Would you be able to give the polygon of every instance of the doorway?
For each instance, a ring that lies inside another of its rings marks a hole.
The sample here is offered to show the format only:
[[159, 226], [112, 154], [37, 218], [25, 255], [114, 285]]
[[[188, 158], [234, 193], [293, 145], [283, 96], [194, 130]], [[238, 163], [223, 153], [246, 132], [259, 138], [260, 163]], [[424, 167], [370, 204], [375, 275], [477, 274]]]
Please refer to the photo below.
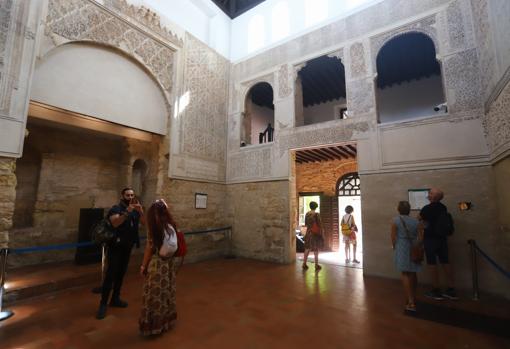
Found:
[[[361, 226], [361, 215], [360, 192], [354, 192], [350, 195], [339, 195], [339, 189], [340, 179], [349, 174], [357, 173], [357, 145], [350, 143], [295, 150], [295, 165], [293, 169], [296, 189], [295, 194], [295, 227], [297, 260], [302, 262], [303, 257], [306, 228], [304, 221], [305, 214], [310, 210], [309, 205], [314, 200], [318, 205], [316, 211], [320, 214], [323, 225], [324, 237], [324, 246], [319, 255], [320, 263], [333, 264], [349, 267], [360, 268], [363, 264], [345, 263], [345, 251], [341, 231], [340, 221], [346, 205], [351, 205], [355, 208], [354, 217], [359, 231]], [[361, 256], [362, 245], [358, 243], [356, 257]], [[308, 257], [313, 259], [313, 253]]]

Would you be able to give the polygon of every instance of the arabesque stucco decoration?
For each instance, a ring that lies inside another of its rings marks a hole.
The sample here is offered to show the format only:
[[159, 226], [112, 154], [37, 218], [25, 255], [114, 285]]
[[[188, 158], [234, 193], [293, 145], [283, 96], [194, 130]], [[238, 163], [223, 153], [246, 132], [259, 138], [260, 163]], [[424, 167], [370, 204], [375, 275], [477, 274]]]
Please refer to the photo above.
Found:
[[[145, 67], [151, 71], [167, 93], [171, 91], [173, 80], [173, 73], [174, 51], [171, 47], [148, 35], [137, 26], [116, 15], [90, 0], [49, 0], [45, 34], [52, 37], [55, 45], [62, 44], [62, 40], [58, 40], [58, 37], [73, 41], [90, 41], [116, 47], [142, 62]], [[133, 7], [123, 6], [124, 10], [128, 13], [132, 13], [136, 18], [140, 18], [143, 13], [150, 13], [145, 10], [137, 10]], [[154, 15], [150, 15], [149, 22], [153, 28], [158, 21], [154, 19]], [[113, 1], [121, 5], [123, 1]]]
[[364, 43], [358, 42], [351, 45], [350, 50], [350, 74], [351, 79], [355, 79], [366, 75], [365, 51], [363, 44]]
[[278, 94], [279, 98], [283, 98], [282, 99], [287, 97], [292, 93], [292, 89], [289, 82], [289, 71], [288, 66], [289, 65], [285, 64], [281, 66], [280, 67], [278, 71]]
[[186, 57], [185, 64], [185, 80], [182, 92], [190, 102], [184, 110], [182, 117], [182, 134], [181, 153], [219, 162], [224, 166], [226, 147], [226, 134], [229, 62], [197, 39], [187, 33], [185, 44]]
[[488, 134], [488, 139], [491, 152], [494, 158], [510, 148], [510, 83], [508, 83], [496, 100], [491, 105], [485, 121]]

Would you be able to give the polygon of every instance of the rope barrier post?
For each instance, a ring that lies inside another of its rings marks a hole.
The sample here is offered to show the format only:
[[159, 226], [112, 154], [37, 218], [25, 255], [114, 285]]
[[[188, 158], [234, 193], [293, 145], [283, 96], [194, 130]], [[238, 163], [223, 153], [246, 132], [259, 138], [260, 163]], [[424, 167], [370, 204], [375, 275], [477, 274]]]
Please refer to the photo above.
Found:
[[228, 230], [228, 252], [226, 257], [224, 258], [229, 259], [234, 259], [235, 257], [232, 252], [232, 227], [229, 227]]
[[474, 240], [471, 239], [467, 241], [470, 246], [471, 263], [472, 275], [473, 298], [473, 300], [479, 300], [479, 294], [478, 273], [477, 256], [475, 247], [476, 243]]
[[4, 248], [0, 250], [0, 321], [2, 321], [7, 319], [14, 315], [13, 311], [7, 310], [3, 310], [2, 305], [3, 301], [4, 285], [6, 277], [6, 271], [7, 261], [8, 249]]

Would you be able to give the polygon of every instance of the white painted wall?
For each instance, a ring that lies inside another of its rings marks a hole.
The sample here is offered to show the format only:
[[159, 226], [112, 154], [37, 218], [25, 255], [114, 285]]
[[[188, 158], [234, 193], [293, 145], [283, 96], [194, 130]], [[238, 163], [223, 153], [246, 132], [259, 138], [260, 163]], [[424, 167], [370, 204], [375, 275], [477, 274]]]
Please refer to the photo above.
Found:
[[338, 105], [345, 105], [347, 101], [343, 98], [340, 99], [307, 107], [303, 108], [304, 120], [304, 124], [306, 125], [318, 123], [328, 121], [334, 120], [334, 107]]
[[72, 43], [64, 45], [52, 51], [40, 61], [36, 62], [30, 98], [36, 101], [119, 124], [159, 134], [166, 134], [168, 114], [166, 109], [164, 96], [157, 84], [137, 63], [110, 49], [92, 45]]
[[267, 0], [232, 21], [231, 36], [231, 61], [237, 62], [271, 47], [301, 35], [372, 5], [383, 0]]
[[259, 144], [259, 133], [263, 132], [267, 127], [269, 122], [273, 126], [271, 127], [275, 128], [274, 117], [274, 110], [254, 104], [252, 104], [252, 124], [251, 131], [252, 129], [251, 138], [251, 145]]
[[379, 119], [381, 123], [392, 122], [428, 116], [433, 116], [438, 114], [432, 109], [437, 105], [444, 102], [444, 98], [441, 77], [436, 76], [428, 78], [414, 81], [377, 90], [377, 106], [379, 114]]
[[231, 21], [229, 17], [225, 14], [210, 0], [128, 0], [129, 3], [139, 6], [142, 5], [151, 9], [160, 15], [163, 24], [167, 25], [169, 28], [179, 32], [179, 28], [175, 28], [175, 24], [193, 35], [226, 58], [230, 58], [230, 37]]

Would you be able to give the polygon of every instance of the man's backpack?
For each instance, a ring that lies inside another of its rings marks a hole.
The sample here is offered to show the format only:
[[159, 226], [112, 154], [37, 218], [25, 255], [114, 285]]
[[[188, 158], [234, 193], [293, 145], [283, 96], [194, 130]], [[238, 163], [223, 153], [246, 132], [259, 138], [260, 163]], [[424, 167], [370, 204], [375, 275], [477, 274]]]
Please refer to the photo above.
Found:
[[115, 229], [112, 225], [108, 216], [97, 223], [92, 229], [92, 239], [95, 243], [99, 245], [103, 244], [107, 244], [113, 241], [116, 235]]
[[434, 228], [434, 235], [440, 237], [445, 237], [453, 235], [455, 229], [454, 228], [454, 224], [453, 219], [450, 213], [446, 211], [443, 211], [438, 217], [435, 223]]

